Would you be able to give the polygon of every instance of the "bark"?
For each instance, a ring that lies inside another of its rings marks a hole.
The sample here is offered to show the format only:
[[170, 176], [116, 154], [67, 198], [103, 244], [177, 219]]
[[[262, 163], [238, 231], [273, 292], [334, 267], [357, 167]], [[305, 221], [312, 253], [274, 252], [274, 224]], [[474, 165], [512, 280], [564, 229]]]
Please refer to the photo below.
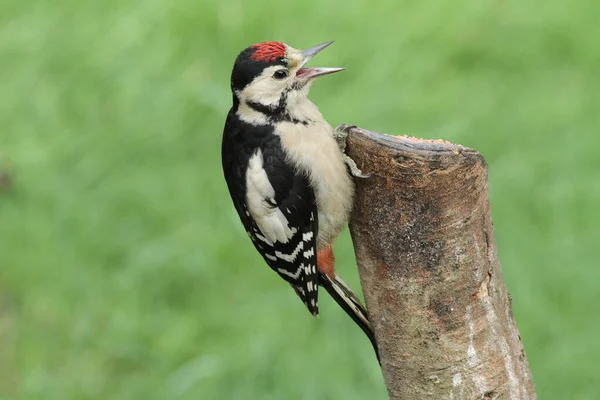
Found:
[[378, 343], [384, 377], [391, 399], [536, 399], [533, 381], [522, 343], [511, 310], [511, 301], [504, 282], [497, 254], [488, 196], [487, 163], [477, 151], [442, 141], [429, 141], [406, 137], [393, 137], [348, 126], [347, 153], [370, 178], [357, 180], [355, 205], [350, 224], [365, 299]]

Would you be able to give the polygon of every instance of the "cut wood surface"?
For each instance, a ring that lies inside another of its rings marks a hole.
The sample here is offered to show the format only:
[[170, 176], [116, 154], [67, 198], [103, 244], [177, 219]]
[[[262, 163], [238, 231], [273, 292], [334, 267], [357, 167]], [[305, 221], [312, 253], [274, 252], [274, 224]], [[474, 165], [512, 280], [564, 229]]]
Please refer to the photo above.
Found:
[[433, 399], [536, 399], [531, 373], [511, 309], [511, 301], [504, 282], [497, 254], [488, 195], [487, 164], [477, 151], [439, 140], [433, 141], [391, 136], [348, 126], [347, 153], [370, 178], [357, 180], [355, 205], [350, 224], [364, 295], [379, 347], [382, 369], [390, 398], [394, 400]]

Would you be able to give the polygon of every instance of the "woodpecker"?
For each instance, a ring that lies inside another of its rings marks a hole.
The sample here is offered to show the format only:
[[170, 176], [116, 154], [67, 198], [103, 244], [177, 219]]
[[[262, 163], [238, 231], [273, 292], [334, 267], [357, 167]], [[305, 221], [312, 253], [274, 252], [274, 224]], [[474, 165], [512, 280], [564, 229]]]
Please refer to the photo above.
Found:
[[354, 184], [347, 167], [354, 176], [366, 177], [342, 151], [345, 139], [342, 133], [333, 130], [315, 105], [307, 97], [310, 88], [317, 77], [340, 71], [344, 68], [308, 68], [304, 65], [316, 54], [333, 42], [327, 42], [302, 51], [279, 42], [264, 42], [247, 47], [236, 58], [231, 76], [231, 88], [233, 95], [233, 105], [227, 117], [222, 140], [222, 164], [225, 178], [235, 208], [252, 242], [269, 267], [289, 283], [311, 313], [318, 317], [318, 287], [322, 286], [367, 335], [377, 353], [376, 341], [365, 309], [358, 298], [346, 283], [335, 273], [335, 260], [332, 248], [334, 241], [347, 222], [353, 204]]

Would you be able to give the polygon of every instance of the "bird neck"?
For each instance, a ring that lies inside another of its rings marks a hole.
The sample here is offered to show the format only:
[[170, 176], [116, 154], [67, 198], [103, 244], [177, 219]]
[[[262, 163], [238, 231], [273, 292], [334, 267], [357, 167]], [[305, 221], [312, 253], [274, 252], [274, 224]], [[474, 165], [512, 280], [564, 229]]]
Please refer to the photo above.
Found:
[[245, 101], [234, 97], [234, 108], [237, 115], [240, 119], [253, 125], [262, 125], [271, 124], [284, 121], [299, 124], [307, 125], [311, 123], [324, 120], [316, 105], [309, 100], [306, 96], [288, 96], [287, 101], [276, 104], [264, 104], [256, 102]]

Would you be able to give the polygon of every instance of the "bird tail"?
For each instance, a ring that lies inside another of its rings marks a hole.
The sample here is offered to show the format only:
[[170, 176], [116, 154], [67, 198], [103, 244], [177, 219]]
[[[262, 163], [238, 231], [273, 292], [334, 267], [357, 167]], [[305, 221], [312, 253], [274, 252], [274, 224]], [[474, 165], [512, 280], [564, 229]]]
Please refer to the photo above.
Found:
[[320, 274], [319, 284], [325, 288], [330, 295], [338, 304], [363, 331], [369, 339], [373, 347], [379, 362], [379, 355], [378, 348], [372, 327], [365, 309], [360, 300], [345, 281], [344, 281], [336, 274], [334, 280], [325, 274]]

